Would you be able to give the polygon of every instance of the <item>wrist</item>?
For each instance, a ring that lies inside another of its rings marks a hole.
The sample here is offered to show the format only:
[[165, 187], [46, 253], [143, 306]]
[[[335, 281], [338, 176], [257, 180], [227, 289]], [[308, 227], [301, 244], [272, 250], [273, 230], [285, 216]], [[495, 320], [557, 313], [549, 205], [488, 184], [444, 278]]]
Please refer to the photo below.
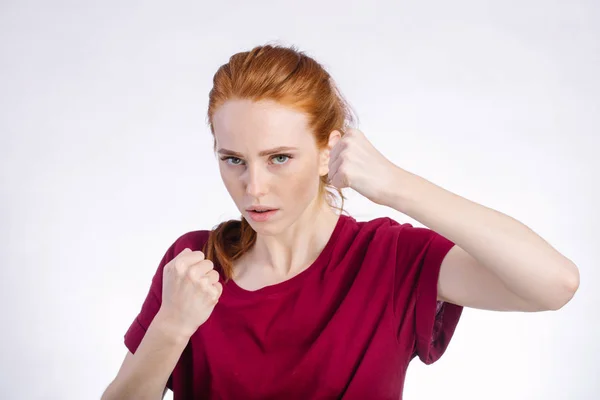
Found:
[[387, 190], [384, 197], [383, 205], [390, 207], [402, 213], [406, 214], [412, 196], [418, 183], [419, 176], [416, 175], [399, 167], [395, 166], [392, 171], [392, 175], [391, 184], [387, 185]]
[[157, 313], [152, 323], [161, 334], [175, 344], [186, 343], [188, 342], [193, 333], [187, 328], [182, 325], [179, 320], [161, 308]]

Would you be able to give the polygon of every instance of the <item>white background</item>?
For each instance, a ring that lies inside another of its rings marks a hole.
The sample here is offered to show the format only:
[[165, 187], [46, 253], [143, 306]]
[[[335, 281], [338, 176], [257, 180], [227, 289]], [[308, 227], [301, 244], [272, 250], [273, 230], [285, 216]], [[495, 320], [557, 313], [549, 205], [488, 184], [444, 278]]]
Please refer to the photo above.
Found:
[[[458, 194], [508, 214], [528, 225], [579, 266], [582, 286], [574, 299], [560, 311], [533, 314], [488, 312], [466, 309], [447, 353], [433, 366], [413, 362], [406, 380], [405, 399], [600, 399], [599, 248], [599, 203], [600, 7], [595, 1], [439, 1], [384, 2], [307, 0], [301, 2], [263, 1], [241, 2], [85, 1], [3, 1], [0, 6], [0, 155], [1, 177], [0, 250], [0, 399], [95, 399], [114, 377], [126, 352], [122, 337], [138, 312], [163, 253], [180, 234], [206, 228], [239, 215], [220, 180], [205, 115], [213, 74], [234, 53], [270, 42], [297, 46], [322, 63], [331, 73], [361, 119], [359, 127], [392, 162]], [[358, 220], [387, 215], [405, 223], [413, 220], [391, 209], [379, 207], [348, 190], [347, 210]]]

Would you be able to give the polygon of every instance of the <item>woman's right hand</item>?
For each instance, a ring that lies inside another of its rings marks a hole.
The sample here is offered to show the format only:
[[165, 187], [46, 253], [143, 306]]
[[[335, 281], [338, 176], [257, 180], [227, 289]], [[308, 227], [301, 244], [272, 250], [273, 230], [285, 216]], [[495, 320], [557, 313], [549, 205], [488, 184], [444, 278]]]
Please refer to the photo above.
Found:
[[165, 266], [163, 272], [162, 304], [159, 312], [169, 320], [181, 334], [191, 337], [196, 330], [209, 318], [221, 295], [223, 289], [219, 279], [219, 273], [213, 269], [212, 261], [206, 260], [202, 251], [192, 251], [187, 247], [180, 253]]

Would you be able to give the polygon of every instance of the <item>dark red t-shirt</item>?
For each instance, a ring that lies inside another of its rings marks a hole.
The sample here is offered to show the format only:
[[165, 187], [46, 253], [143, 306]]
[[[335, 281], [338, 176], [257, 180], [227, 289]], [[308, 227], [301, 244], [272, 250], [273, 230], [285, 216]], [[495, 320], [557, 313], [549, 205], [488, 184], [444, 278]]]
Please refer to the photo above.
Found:
[[[437, 281], [441, 262], [454, 243], [429, 229], [399, 223], [387, 217], [361, 222], [342, 214], [330, 239], [321, 253], [310, 267], [289, 280], [254, 291], [244, 290], [231, 280], [225, 285], [222, 274], [223, 293], [211, 316], [193, 335], [175, 367], [167, 386], [174, 391], [174, 399], [356, 399], [365, 400], [401, 399], [406, 371], [410, 361], [417, 355], [426, 365], [435, 362], [447, 348], [463, 309], [455, 304], [437, 302]], [[160, 263], [140, 312], [125, 335], [125, 345], [134, 353], [161, 304], [163, 267], [186, 247], [201, 251], [210, 232], [201, 230], [185, 233], [170, 246]]]

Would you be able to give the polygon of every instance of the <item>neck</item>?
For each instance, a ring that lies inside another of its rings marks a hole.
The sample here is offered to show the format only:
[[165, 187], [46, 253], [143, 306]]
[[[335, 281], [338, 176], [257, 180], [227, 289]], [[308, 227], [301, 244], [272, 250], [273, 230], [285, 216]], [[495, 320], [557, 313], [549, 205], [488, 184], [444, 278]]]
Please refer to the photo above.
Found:
[[325, 201], [309, 206], [300, 217], [285, 231], [278, 235], [271, 236], [257, 235], [256, 243], [248, 254], [248, 261], [257, 268], [263, 272], [282, 279], [296, 275], [312, 264], [326, 245], [335, 227], [339, 217]]

